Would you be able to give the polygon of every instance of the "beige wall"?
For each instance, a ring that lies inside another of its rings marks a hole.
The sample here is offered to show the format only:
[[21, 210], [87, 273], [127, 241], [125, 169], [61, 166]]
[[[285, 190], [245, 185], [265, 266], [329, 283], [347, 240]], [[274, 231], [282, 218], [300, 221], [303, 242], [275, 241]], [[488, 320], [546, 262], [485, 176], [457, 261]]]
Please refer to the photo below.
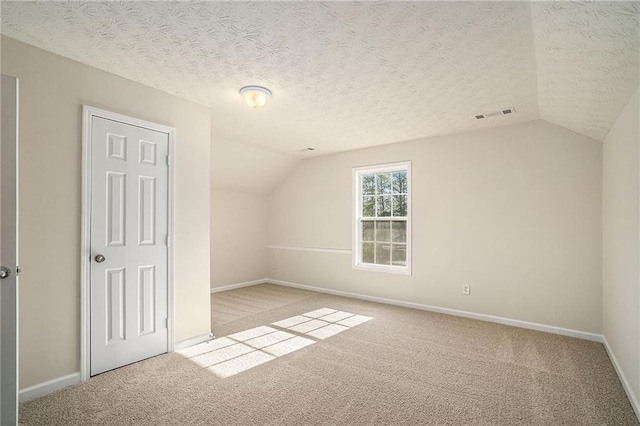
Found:
[[636, 398], [640, 397], [640, 279], [638, 266], [640, 257], [639, 231], [640, 209], [639, 205], [640, 193], [640, 127], [639, 88], [634, 94], [610, 130], [603, 144], [603, 314], [604, 334], [628, 381]]
[[[267, 195], [293, 168], [299, 159], [289, 154], [251, 144], [229, 140], [212, 135], [211, 156], [211, 288], [215, 288], [257, 280], [266, 279], [267, 201]], [[215, 122], [212, 116], [212, 129], [215, 129]]]
[[[298, 163], [299, 159], [289, 154], [246, 143], [238, 142], [220, 138], [214, 136], [212, 140], [211, 153], [211, 190], [248, 193], [264, 195], [269, 193], [294, 167]], [[212, 129], [216, 130], [212, 121]]]
[[[405, 160], [412, 160], [413, 208], [413, 276], [407, 276], [352, 270], [350, 254], [324, 253], [268, 249], [269, 278], [326, 288], [468, 311], [595, 333], [601, 333], [601, 143], [543, 121], [526, 123], [463, 134], [389, 145], [304, 160], [269, 196], [269, 245], [351, 249], [352, 209], [352, 167]], [[471, 285], [472, 296], [462, 296], [462, 283]]]
[[79, 371], [80, 301], [81, 141], [81, 119], [82, 105], [87, 104], [155, 122], [176, 128], [175, 249], [175, 273], [176, 341], [210, 332], [209, 291], [209, 174], [210, 118], [208, 109], [144, 86], [3, 37], [2, 42], [2, 72], [20, 78], [20, 265], [23, 271], [20, 278], [20, 387], [23, 388]]
[[263, 280], [266, 276], [266, 251], [267, 203], [265, 195], [218, 191], [212, 191], [211, 196], [212, 203], [211, 216], [211, 288], [214, 288], [256, 280]]

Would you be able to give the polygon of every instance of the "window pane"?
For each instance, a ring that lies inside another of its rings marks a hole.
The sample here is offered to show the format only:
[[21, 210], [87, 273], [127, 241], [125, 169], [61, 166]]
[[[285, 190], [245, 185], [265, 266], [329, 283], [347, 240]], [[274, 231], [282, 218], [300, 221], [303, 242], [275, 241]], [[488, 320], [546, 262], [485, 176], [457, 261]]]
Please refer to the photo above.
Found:
[[405, 170], [401, 172], [394, 172], [392, 177], [393, 189], [393, 194], [402, 194], [407, 193], [407, 174]]
[[392, 242], [406, 242], [406, 221], [392, 221]]
[[377, 194], [391, 194], [392, 190], [391, 177], [391, 173], [380, 173], [376, 175], [377, 185]]
[[375, 195], [375, 175], [373, 174], [362, 175], [362, 195]]
[[390, 265], [391, 259], [391, 245], [388, 243], [376, 243], [376, 264], [385, 265]]
[[371, 263], [371, 264], [375, 263], [374, 253], [375, 245], [374, 243], [363, 243], [362, 246], [362, 262], [365, 263]]
[[392, 265], [399, 266], [406, 266], [406, 244], [392, 244]]
[[391, 216], [391, 198], [390, 194], [385, 196], [376, 196], [376, 217], [387, 217]]
[[362, 224], [362, 240], [365, 241], [375, 241], [375, 231], [374, 226], [375, 222], [373, 221], [363, 221]]
[[407, 195], [393, 195], [393, 216], [400, 217], [407, 217]]
[[388, 221], [376, 221], [376, 241], [389, 242], [390, 240], [390, 222]]
[[365, 217], [375, 217], [375, 197], [371, 196], [364, 196], [362, 202], [362, 216]]
[[355, 178], [355, 187], [353, 192], [357, 197], [352, 201], [361, 205], [354, 213], [352, 230], [359, 246], [353, 247], [357, 253], [353, 261], [355, 267], [361, 265], [363, 269], [385, 272], [399, 273], [408, 272], [410, 261], [408, 257], [411, 250], [411, 236], [408, 231], [411, 228], [409, 206], [411, 200], [409, 192], [410, 164], [401, 162], [354, 168]]

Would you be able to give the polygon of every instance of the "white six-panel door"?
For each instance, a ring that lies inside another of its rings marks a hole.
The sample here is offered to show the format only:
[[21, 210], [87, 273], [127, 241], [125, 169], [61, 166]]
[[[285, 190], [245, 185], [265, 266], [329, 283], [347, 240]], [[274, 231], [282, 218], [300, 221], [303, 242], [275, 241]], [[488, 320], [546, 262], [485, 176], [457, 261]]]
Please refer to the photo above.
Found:
[[93, 375], [166, 352], [168, 348], [167, 312], [168, 270], [168, 134], [120, 122], [93, 116], [92, 120], [91, 143], [91, 192], [90, 343], [90, 371]]

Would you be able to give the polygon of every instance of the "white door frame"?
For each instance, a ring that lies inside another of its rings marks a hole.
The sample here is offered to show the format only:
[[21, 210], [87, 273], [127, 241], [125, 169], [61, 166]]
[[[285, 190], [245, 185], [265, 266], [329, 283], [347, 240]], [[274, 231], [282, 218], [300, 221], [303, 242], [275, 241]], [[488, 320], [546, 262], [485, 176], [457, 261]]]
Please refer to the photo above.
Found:
[[173, 352], [174, 348], [174, 196], [175, 180], [174, 160], [175, 128], [158, 124], [89, 106], [83, 104], [82, 167], [82, 203], [81, 248], [80, 258], [81, 262], [81, 300], [80, 373], [82, 383], [90, 378], [90, 287], [91, 227], [91, 144], [92, 122], [93, 117], [99, 117], [157, 131], [168, 135], [168, 249], [168, 284], [167, 293], [168, 335], [168, 352]]
[[0, 184], [4, 192], [2, 202], [7, 206], [0, 206], [5, 226], [0, 231], [2, 235], [0, 260], [3, 266], [9, 269], [10, 275], [0, 282], [0, 308], [3, 328], [0, 339], [0, 424], [7, 425], [18, 425], [19, 349], [19, 263], [18, 254], [19, 237], [18, 233], [19, 217], [19, 107], [19, 78], [1, 74], [2, 100], [1, 138], [0, 156], [6, 168], [4, 179]]

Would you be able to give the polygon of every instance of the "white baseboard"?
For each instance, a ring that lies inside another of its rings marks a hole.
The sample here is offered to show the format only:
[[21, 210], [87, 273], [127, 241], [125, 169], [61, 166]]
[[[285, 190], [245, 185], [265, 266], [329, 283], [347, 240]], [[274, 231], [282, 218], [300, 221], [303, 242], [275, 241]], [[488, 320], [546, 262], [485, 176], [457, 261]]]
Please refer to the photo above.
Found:
[[635, 394], [626, 377], [614, 353], [605, 336], [604, 335], [603, 340], [604, 346], [609, 356], [621, 382], [636, 415], [640, 420], [640, 404], [638, 398]]
[[19, 391], [19, 401], [20, 403], [29, 401], [46, 395], [66, 387], [80, 383], [80, 372], [76, 372], [68, 375], [57, 378], [35, 385], [23, 389]]
[[246, 287], [264, 283], [266, 282], [266, 279], [261, 279], [257, 280], [238, 283], [224, 286], [220, 287], [215, 287], [210, 289], [210, 293], [214, 293]]
[[189, 347], [208, 341], [212, 340], [216, 337], [211, 333], [207, 333], [199, 336], [197, 336], [177, 342], [174, 346], [174, 351], [176, 351]]
[[[22, 403], [44, 396], [69, 386], [81, 383], [81, 376], [79, 372], [67, 375], [25, 388], [19, 391], [19, 402]], [[213, 334], [208, 333], [178, 342], [173, 346], [175, 351], [214, 339]]]
[[417, 303], [360, 294], [306, 285], [267, 278], [266, 281], [270, 283], [340, 296], [404, 307], [440, 313], [485, 321], [507, 325], [555, 334], [578, 338], [603, 343], [603, 335], [558, 327], [524, 321], [465, 311], [428, 305]]

